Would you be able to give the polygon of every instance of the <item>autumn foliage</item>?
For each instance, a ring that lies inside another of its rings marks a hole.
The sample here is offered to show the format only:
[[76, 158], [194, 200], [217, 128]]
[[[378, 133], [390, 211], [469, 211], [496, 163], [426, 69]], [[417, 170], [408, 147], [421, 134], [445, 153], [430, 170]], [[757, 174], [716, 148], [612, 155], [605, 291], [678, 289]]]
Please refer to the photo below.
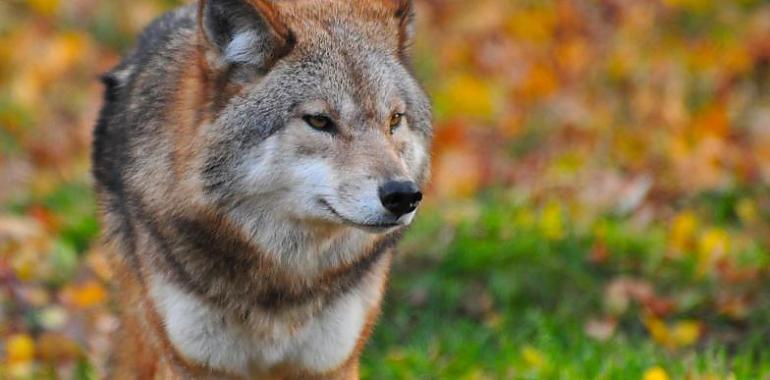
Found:
[[[736, 377], [729, 367], [718, 373], [689, 364], [687, 357], [717, 347], [732, 352], [770, 339], [770, 57], [770, 2], [758, 0], [719, 1], [697, 0], [520, 0], [417, 0], [418, 35], [412, 60], [434, 101], [436, 133], [432, 182], [424, 221], [414, 228], [401, 264], [449, 275], [463, 286], [456, 291], [453, 313], [473, 326], [512, 335], [507, 287], [517, 289], [527, 282], [513, 275], [520, 261], [586, 285], [591, 307], [574, 307], [580, 338], [599, 345], [615, 342], [652, 342], [662, 357], [685, 363], [678, 374], [693, 379]], [[99, 378], [109, 355], [108, 338], [115, 325], [109, 302], [110, 273], [97, 244], [98, 229], [88, 169], [90, 134], [102, 99], [98, 76], [115, 64], [144, 25], [177, 2], [168, 0], [14, 0], [0, 2], [0, 337], [2, 341], [0, 378]], [[545, 348], [513, 341], [515, 359], [498, 369], [441, 367], [446, 376], [462, 378], [548, 378], [559, 371]], [[412, 310], [432, 307], [430, 292], [416, 280], [396, 277], [394, 293]], [[659, 380], [671, 376], [665, 366], [645, 362], [632, 378]], [[411, 363], [408, 351], [389, 342], [384, 363]], [[551, 310], [535, 295], [524, 299], [531, 307]], [[376, 365], [365, 361], [364, 375], [380, 379]], [[386, 308], [384, 331], [389, 332], [388, 317], [401, 311]], [[518, 248], [532, 253], [527, 259], [517, 259]], [[376, 353], [386, 339], [375, 336]], [[515, 243], [532, 238], [532, 246]]]

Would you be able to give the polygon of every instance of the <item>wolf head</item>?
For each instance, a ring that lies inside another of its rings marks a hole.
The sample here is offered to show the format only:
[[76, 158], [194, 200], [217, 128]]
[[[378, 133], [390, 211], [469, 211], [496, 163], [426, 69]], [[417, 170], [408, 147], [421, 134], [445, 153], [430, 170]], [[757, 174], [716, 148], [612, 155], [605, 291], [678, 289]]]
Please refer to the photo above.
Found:
[[199, 49], [205, 69], [203, 75], [216, 90], [205, 95], [210, 112], [196, 136], [187, 142], [193, 154], [194, 169], [189, 179], [201, 187], [204, 200], [240, 220], [278, 220], [318, 226], [351, 227], [374, 232], [384, 232], [410, 223], [422, 198], [421, 188], [428, 176], [431, 117], [429, 101], [409, 70], [408, 47], [411, 39], [412, 11], [410, 1], [370, 0], [204, 0], [200, 2], [198, 19]]

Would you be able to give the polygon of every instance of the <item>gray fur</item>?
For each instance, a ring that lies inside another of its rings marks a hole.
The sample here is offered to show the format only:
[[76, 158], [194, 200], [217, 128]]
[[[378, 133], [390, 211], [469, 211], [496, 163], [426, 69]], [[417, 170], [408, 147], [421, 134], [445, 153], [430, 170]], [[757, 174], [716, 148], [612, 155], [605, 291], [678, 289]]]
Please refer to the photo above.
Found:
[[[285, 34], [273, 29], [270, 22], [242, 0], [206, 0], [202, 31], [197, 29], [197, 7], [187, 6], [164, 15], [144, 32], [135, 48], [118, 67], [105, 77], [108, 98], [95, 131], [93, 162], [97, 188], [104, 213], [105, 239], [117, 245], [120, 259], [129, 262], [143, 282], [147, 275], [159, 276], [211, 306], [249, 325], [262, 318], [310, 317], [340, 297], [351, 292], [384, 260], [414, 215], [393, 216], [378, 203], [377, 187], [389, 180], [412, 180], [423, 186], [427, 179], [432, 131], [430, 102], [410, 72], [398, 30], [403, 14], [394, 12], [392, 20], [369, 11], [363, 3], [329, 2], [329, 9], [319, 9], [325, 2], [308, 1], [291, 10], [293, 2], [275, 2], [289, 26]], [[305, 123], [304, 115], [327, 114], [337, 127], [332, 131], [318, 131]], [[404, 123], [391, 134], [388, 122], [394, 113], [404, 113]], [[203, 80], [199, 104], [189, 85]], [[194, 70], [200, 64], [206, 67], [202, 74]]]

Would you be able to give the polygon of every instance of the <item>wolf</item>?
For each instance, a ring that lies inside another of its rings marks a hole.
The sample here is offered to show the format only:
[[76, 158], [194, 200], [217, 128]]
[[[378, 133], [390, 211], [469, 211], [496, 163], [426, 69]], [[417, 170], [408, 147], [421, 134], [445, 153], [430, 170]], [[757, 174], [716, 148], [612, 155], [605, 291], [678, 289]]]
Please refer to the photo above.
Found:
[[410, 46], [413, 36], [414, 5], [408, 0], [202, 0], [162, 15], [148, 27], [122, 62], [103, 77], [106, 98], [94, 132], [92, 162], [103, 227], [103, 243], [113, 269], [120, 327], [116, 333], [108, 377], [115, 379], [357, 379], [360, 355], [378, 317], [395, 245], [416, 214], [429, 173], [432, 130], [430, 101], [411, 70]]

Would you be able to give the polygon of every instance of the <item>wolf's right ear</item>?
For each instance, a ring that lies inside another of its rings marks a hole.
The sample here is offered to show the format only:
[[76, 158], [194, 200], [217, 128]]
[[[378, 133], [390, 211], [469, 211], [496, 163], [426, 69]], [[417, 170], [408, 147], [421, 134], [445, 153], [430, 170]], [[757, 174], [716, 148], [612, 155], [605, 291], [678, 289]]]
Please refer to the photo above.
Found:
[[391, 9], [398, 22], [398, 47], [401, 58], [406, 61], [409, 61], [409, 55], [414, 36], [414, 23], [415, 17], [413, 0], [383, 0], [387, 7]]
[[270, 0], [200, 0], [198, 22], [205, 42], [214, 52], [221, 64], [240, 64], [253, 65], [262, 69], [267, 69], [291, 51], [296, 42], [295, 37], [291, 30], [283, 23], [277, 10]]

